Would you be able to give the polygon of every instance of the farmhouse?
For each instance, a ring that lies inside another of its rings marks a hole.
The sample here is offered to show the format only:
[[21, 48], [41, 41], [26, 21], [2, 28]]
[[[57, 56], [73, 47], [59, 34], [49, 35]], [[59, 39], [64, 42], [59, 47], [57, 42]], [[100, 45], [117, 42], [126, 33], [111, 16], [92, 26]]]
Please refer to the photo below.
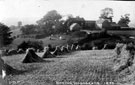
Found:
[[99, 18], [99, 20], [85, 20], [82, 18], [72, 18], [68, 20], [64, 23], [66, 26], [70, 26], [68, 27], [70, 28], [75, 25], [79, 25], [79, 28], [77, 29], [86, 30], [100, 30], [104, 28], [104, 29], [111, 30], [124, 30], [122, 29], [126, 30], [125, 29], [131, 30], [129, 29], [134, 29], [128, 26], [127, 25], [126, 23], [122, 23], [122, 25], [115, 22], [113, 22], [112, 18], [108, 18], [104, 19], [103, 18]]

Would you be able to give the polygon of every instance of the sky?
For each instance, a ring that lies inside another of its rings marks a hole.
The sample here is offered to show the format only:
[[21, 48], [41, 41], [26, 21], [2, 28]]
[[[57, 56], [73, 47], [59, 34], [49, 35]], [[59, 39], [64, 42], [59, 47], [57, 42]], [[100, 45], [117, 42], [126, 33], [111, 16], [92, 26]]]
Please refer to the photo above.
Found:
[[131, 22], [130, 21], [130, 26], [135, 26], [135, 1], [113, 1], [99, 0], [101, 1], [95, 0], [0, 0], [0, 22], [1, 22], [8, 26], [15, 25], [17, 25], [17, 22], [21, 20], [23, 25], [28, 24], [35, 24], [37, 20], [41, 19], [48, 11], [53, 10], [57, 10], [61, 15], [65, 15], [72, 14], [73, 16], [77, 16], [84, 17], [85, 20], [97, 20], [99, 17], [102, 9], [108, 7], [113, 9], [113, 15], [114, 13], [113, 21], [118, 22], [119, 18], [120, 20], [121, 15], [128, 13], [130, 14], [130, 18]]

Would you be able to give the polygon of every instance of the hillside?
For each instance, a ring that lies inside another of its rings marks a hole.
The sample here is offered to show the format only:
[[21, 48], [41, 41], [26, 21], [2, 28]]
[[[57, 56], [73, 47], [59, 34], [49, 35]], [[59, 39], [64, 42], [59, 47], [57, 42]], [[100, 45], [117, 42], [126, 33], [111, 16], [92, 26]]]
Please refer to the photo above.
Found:
[[[87, 34], [83, 32], [74, 32], [70, 34], [65, 35], [67, 34], [60, 34], [62, 35], [58, 34], [57, 34], [53, 36], [46, 37], [41, 39], [29, 38], [20, 38], [20, 37], [13, 40], [12, 44], [9, 46], [12, 48], [18, 48], [16, 47], [24, 41], [30, 41], [28, 40], [33, 41], [42, 41], [43, 42], [43, 46], [45, 46], [49, 44], [53, 45], [51, 46], [62, 45], [66, 45], [68, 43], [72, 43], [72, 42], [82, 38], [82, 37], [86, 37], [83, 35]], [[63, 39], [59, 39], [60, 35], [62, 38]]]
[[53, 39], [50, 40], [50, 37], [48, 37], [42, 39], [28, 38], [16, 38], [12, 43], [10, 46], [12, 48], [18, 48], [16, 47], [24, 41], [30, 41], [28, 40], [33, 41], [42, 41], [43, 42], [43, 46], [45, 46], [49, 44], [54, 45], [52, 46], [59, 45], [63, 45], [67, 43], [71, 38], [71, 36], [67, 35], [61, 35], [63, 38], [61, 41], [58, 36], [55, 36], [51, 37]]
[[19, 28], [18, 29], [14, 29], [10, 31], [12, 32], [11, 36], [16, 36], [22, 34]]

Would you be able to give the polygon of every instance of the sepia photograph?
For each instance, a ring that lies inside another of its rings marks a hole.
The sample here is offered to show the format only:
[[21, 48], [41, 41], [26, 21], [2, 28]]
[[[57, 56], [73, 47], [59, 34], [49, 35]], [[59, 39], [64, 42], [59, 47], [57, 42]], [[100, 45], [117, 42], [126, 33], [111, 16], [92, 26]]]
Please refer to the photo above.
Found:
[[0, 85], [135, 85], [135, 57], [135, 1], [133, 0], [75, 0], [0, 0]]

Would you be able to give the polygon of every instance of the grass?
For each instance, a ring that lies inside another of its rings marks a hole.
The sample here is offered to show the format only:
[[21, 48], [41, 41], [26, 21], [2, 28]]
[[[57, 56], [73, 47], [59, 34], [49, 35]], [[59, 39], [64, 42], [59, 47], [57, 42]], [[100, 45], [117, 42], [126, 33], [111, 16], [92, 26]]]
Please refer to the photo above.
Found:
[[[109, 50], [105, 50], [99, 51], [100, 50], [97, 50], [93, 51], [78, 51], [70, 53], [66, 55], [57, 56], [56, 58], [50, 58], [46, 59], [45, 58], [46, 62], [38, 63], [25, 64], [21, 63], [21, 61], [24, 57], [24, 54], [11, 56], [5, 57], [3, 57], [6, 63], [10, 64], [13, 67], [18, 70], [22, 70], [23, 72], [20, 74], [7, 76], [8, 79], [11, 85], [56, 85], [53, 83], [60, 82], [74, 83], [77, 82], [87, 82], [91, 83], [94, 82], [98, 82], [103, 85], [105, 85], [105, 82], [112, 82], [116, 81], [117, 76], [115, 72], [112, 69], [113, 64], [110, 59], [112, 57], [113, 51]], [[41, 54], [43, 53], [38, 53], [39, 56], [43, 55]], [[66, 84], [62, 84], [60, 85], [64, 85]]]
[[[15, 48], [16, 49], [18, 45], [19, 45], [24, 41], [30, 41], [28, 40], [33, 41], [42, 41], [43, 42], [43, 46], [47, 46], [49, 44], [53, 45], [51, 46], [62, 45], [66, 45], [68, 43], [73, 41], [77, 41], [79, 39], [83, 38], [81, 35], [81, 38], [78, 34], [78, 37], [76, 34], [72, 33], [67, 35], [65, 34], [60, 34], [62, 35], [58, 34], [57, 34], [53, 36], [51, 36], [52, 39], [50, 41], [50, 37], [43, 38], [42, 39], [28, 38], [17, 38], [13, 40], [13, 42], [6, 48]], [[61, 40], [60, 41], [59, 36], [62, 36], [63, 39]], [[16, 32], [12, 34], [15, 35], [15, 33], [19, 33], [21, 32]], [[19, 30], [14, 30], [17, 31]]]
[[59, 45], [63, 45], [67, 44], [67, 43], [71, 38], [71, 36], [67, 35], [63, 35], [61, 36], [65, 39], [60, 40], [58, 36], [56, 34], [53, 38], [52, 36], [52, 40], [48, 39], [50, 38], [48, 37], [41, 39], [27, 38], [16, 38], [9, 47], [10, 48], [18, 48], [16, 47], [24, 41], [30, 41], [28, 40], [33, 41], [42, 41], [43, 42], [43, 46], [48, 46], [46, 45], [51, 44], [53, 46]]

